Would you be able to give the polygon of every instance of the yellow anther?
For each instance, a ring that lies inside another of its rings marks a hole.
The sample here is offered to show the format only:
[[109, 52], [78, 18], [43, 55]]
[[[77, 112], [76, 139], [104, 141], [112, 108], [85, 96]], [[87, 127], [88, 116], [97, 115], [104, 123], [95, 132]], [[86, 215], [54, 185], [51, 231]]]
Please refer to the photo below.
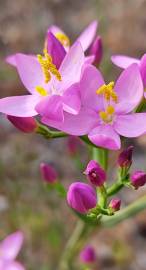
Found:
[[100, 118], [105, 122], [107, 122], [108, 116], [108, 114], [104, 111], [100, 111], [99, 114]]
[[106, 110], [107, 114], [111, 115], [114, 114], [115, 110], [113, 106], [108, 106]]
[[104, 98], [108, 101], [110, 101], [111, 98], [116, 104], [118, 102], [118, 98], [116, 92], [114, 90], [114, 83], [113, 81], [108, 84], [106, 86], [105, 84], [100, 87], [96, 92], [96, 93], [100, 95], [104, 95]]
[[48, 93], [44, 88], [40, 86], [36, 86], [36, 90], [40, 95], [44, 96], [48, 95]]
[[68, 37], [63, 33], [61, 32], [59, 32], [55, 34], [56, 38], [60, 41], [63, 46], [70, 46], [70, 41]]
[[51, 79], [51, 72], [60, 82], [61, 80], [61, 75], [54, 64], [53, 65], [52, 58], [49, 54], [48, 54], [46, 49], [44, 49], [44, 57], [41, 55], [37, 55], [38, 60], [42, 68], [45, 78], [45, 83], [48, 83]]

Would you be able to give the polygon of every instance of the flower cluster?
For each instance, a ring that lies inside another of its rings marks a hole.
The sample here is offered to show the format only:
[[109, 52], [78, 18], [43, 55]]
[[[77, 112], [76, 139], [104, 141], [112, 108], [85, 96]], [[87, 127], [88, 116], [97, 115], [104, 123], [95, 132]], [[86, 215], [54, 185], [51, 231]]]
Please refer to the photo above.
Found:
[[[7, 57], [7, 62], [16, 68], [22, 82], [30, 94], [28, 95], [13, 97], [7, 97], [0, 100], [0, 112], [9, 115], [8, 119], [22, 130], [23, 129], [18, 121], [22, 119], [24, 126], [24, 132], [35, 131], [35, 123], [31, 123], [29, 118], [39, 115], [42, 123], [48, 126], [64, 132], [71, 135], [82, 136], [87, 136], [90, 141], [97, 146], [113, 150], [120, 149], [121, 145], [120, 136], [131, 138], [140, 136], [146, 132], [146, 113], [138, 110], [140, 104], [145, 96], [144, 88], [146, 79], [145, 78], [146, 69], [145, 67], [146, 59], [145, 55], [139, 60], [122, 56], [113, 56], [112, 61], [125, 69], [121, 74], [115, 83], [112, 81], [106, 84], [102, 74], [96, 67], [99, 66], [102, 56], [102, 42], [101, 37], [96, 36], [97, 26], [97, 22], [93, 21], [83, 32], [71, 46], [69, 38], [61, 29], [54, 25], [49, 28], [45, 40], [43, 54], [33, 55], [27, 55], [20, 53]], [[28, 119], [28, 129], [23, 118]]]

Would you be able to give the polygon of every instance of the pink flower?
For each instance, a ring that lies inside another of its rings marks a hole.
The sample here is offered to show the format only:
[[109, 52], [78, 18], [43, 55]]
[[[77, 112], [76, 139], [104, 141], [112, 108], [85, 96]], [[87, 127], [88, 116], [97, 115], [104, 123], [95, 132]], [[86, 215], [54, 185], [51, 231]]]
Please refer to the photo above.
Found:
[[94, 248], [91, 246], [89, 245], [85, 247], [84, 248], [80, 253], [80, 260], [84, 263], [92, 263], [96, 262], [96, 254]]
[[7, 115], [7, 119], [18, 129], [23, 132], [28, 133], [35, 132], [35, 131], [37, 128], [37, 124], [36, 120], [32, 117], [19, 117]]
[[0, 270], [24, 270], [24, 268], [19, 262], [15, 261], [16, 258], [21, 248], [23, 241], [23, 236], [22, 232], [17, 231], [17, 232], [10, 235], [5, 238], [0, 244]]
[[[142, 59], [133, 58], [128, 56], [122, 55], [113, 55], [111, 58], [112, 62], [119, 67], [123, 68], [124, 69], [131, 65], [131, 64], [136, 63], [138, 65], [141, 75], [143, 82], [145, 88], [146, 86], [146, 54], [145, 54], [140, 58]], [[146, 92], [144, 92], [144, 95], [146, 99]]]
[[72, 135], [76, 135], [80, 136], [88, 134], [88, 137], [91, 142], [98, 146], [113, 150], [120, 149], [121, 144], [119, 135], [127, 137], [136, 137], [141, 135], [146, 132], [146, 113], [135, 113], [133, 112], [140, 102], [143, 95], [143, 86], [138, 66], [137, 64], [133, 64], [122, 72], [116, 83], [112, 82], [106, 85], [100, 72], [94, 67], [88, 64], [84, 69], [79, 86], [80, 87], [81, 101], [81, 111], [75, 116], [64, 112], [64, 122], [51, 121], [43, 115], [42, 122], [47, 125], [58, 129]]
[[[84, 51], [86, 51], [91, 45], [95, 38], [98, 25], [98, 22], [96, 21], [94, 21], [90, 23], [79, 36], [75, 42], [78, 41], [80, 42]], [[71, 44], [69, 39], [65, 32], [62, 29], [55, 25], [53, 25], [48, 28], [48, 32], [46, 33], [52, 32], [53, 34], [60, 42], [64, 47], [66, 51], [68, 51], [70, 47]]]
[[34, 116], [38, 114], [42, 114], [48, 118], [57, 121], [63, 121], [64, 117], [64, 111], [68, 112], [72, 114], [77, 114], [80, 109], [80, 98], [79, 91], [77, 83], [80, 79], [82, 67], [84, 63], [84, 54], [81, 46], [79, 42], [76, 42], [74, 45], [66, 55], [58, 71], [57, 67], [52, 63], [52, 59], [46, 51], [44, 57], [39, 54], [38, 59], [35, 57], [22, 54], [16, 54], [15, 58], [16, 64], [17, 69], [20, 77], [23, 83], [30, 93], [29, 95], [21, 96], [10, 97], [4, 98], [0, 100], [0, 112], [10, 115], [20, 117], [29, 117]]
[[97, 36], [97, 37], [93, 43], [92, 44], [90, 48], [89, 49], [89, 55], [94, 55], [94, 60], [92, 64], [97, 65], [95, 66], [99, 66], [100, 63], [102, 59], [103, 55], [103, 49], [102, 40], [100, 36]]
[[96, 206], [97, 200], [96, 193], [94, 189], [90, 186], [87, 184], [79, 182], [74, 182], [76, 183], [71, 184], [68, 190], [67, 195], [67, 201], [70, 207], [74, 209], [78, 212], [84, 214], [88, 212], [88, 211]]
[[42, 162], [40, 165], [40, 169], [42, 177], [45, 182], [50, 183], [52, 184], [56, 182], [58, 177], [57, 173], [54, 167], [49, 164]]
[[88, 164], [86, 169], [84, 173], [86, 174], [88, 179], [93, 185], [98, 186], [102, 186], [104, 183], [106, 179], [106, 173], [103, 169], [96, 161], [92, 160], [88, 163]]

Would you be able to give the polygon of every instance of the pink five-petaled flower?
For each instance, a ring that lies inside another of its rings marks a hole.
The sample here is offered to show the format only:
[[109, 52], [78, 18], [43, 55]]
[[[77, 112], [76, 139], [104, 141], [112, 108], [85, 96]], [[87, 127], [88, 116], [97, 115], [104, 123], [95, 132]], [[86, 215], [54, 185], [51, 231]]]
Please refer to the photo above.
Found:
[[[145, 54], [140, 58], [142, 59], [133, 58], [128, 56], [122, 55], [113, 55], [111, 58], [112, 62], [119, 67], [123, 68], [124, 69], [125, 69], [133, 63], [139, 64], [138, 65], [142, 79], [144, 87], [145, 89], [146, 87], [146, 54]], [[146, 99], [146, 92], [144, 92], [144, 95]]]
[[102, 186], [104, 183], [106, 179], [106, 172], [104, 170], [95, 160], [91, 160], [88, 164], [84, 173], [85, 174], [86, 174], [88, 179], [93, 185], [98, 186]]
[[42, 122], [49, 126], [53, 127], [66, 132], [69, 134], [81, 136], [87, 134], [92, 143], [98, 146], [114, 150], [121, 148], [120, 135], [127, 137], [136, 137], [142, 135], [146, 130], [146, 113], [134, 113], [133, 110], [137, 107], [143, 96], [143, 86], [139, 70], [137, 64], [133, 64], [122, 72], [115, 85], [115, 87], [113, 82], [106, 85], [100, 72], [94, 67], [88, 64], [85, 68], [80, 81], [81, 107], [79, 114], [74, 116], [65, 112], [64, 123], [58, 123], [55, 121], [49, 121], [46, 117], [42, 117]]
[[85, 214], [91, 209], [95, 207], [97, 202], [97, 198], [95, 190], [90, 186], [87, 184], [79, 182], [72, 183], [69, 187], [67, 194], [67, 201], [70, 207], [80, 213]]
[[54, 66], [50, 57], [46, 51], [44, 57], [39, 55], [38, 59], [32, 56], [28, 56], [23, 54], [17, 54], [15, 57], [17, 69], [20, 77], [23, 83], [30, 93], [30, 95], [11, 97], [4, 98], [0, 100], [0, 112], [4, 113], [8, 115], [16, 116], [21, 117], [29, 117], [37, 115], [38, 113], [50, 119], [57, 121], [63, 121], [64, 117], [64, 110], [72, 114], [77, 114], [80, 109], [80, 100], [79, 91], [77, 83], [80, 79], [82, 67], [84, 63], [84, 54], [81, 46], [79, 42], [77, 42], [74, 45], [66, 55], [59, 69], [59, 70]]
[[22, 232], [18, 231], [8, 236], [2, 241], [0, 243], [0, 270], [24, 270], [24, 268], [20, 263], [15, 260], [21, 248], [23, 241], [23, 236]]

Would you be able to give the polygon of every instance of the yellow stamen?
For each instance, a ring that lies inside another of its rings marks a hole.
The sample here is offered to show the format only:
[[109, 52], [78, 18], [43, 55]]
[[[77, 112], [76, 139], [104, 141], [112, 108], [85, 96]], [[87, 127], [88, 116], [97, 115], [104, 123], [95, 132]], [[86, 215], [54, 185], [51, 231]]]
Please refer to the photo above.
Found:
[[42, 68], [45, 78], [45, 83], [48, 83], [51, 79], [51, 72], [60, 82], [61, 80], [61, 75], [54, 64], [52, 62], [52, 57], [48, 54], [46, 49], [44, 49], [44, 57], [41, 55], [37, 55], [38, 60]]
[[116, 92], [114, 90], [114, 83], [113, 81], [108, 84], [106, 86], [105, 84], [100, 87], [96, 92], [96, 93], [100, 95], [104, 95], [104, 98], [108, 101], [110, 101], [111, 98], [116, 104], [118, 102], [118, 98]]
[[36, 86], [36, 90], [40, 95], [44, 96], [48, 95], [47, 91], [42, 87], [40, 86]]
[[113, 113], [114, 115], [115, 110], [113, 106], [108, 106], [106, 109], [106, 111], [100, 111], [99, 114], [100, 118], [105, 122], [108, 123], [112, 122], [113, 118]]
[[70, 42], [69, 38], [63, 33], [59, 32], [55, 34], [56, 38], [60, 41], [63, 46], [70, 46]]
[[111, 115], [114, 114], [115, 110], [113, 106], [108, 106], [106, 110], [107, 114]]

